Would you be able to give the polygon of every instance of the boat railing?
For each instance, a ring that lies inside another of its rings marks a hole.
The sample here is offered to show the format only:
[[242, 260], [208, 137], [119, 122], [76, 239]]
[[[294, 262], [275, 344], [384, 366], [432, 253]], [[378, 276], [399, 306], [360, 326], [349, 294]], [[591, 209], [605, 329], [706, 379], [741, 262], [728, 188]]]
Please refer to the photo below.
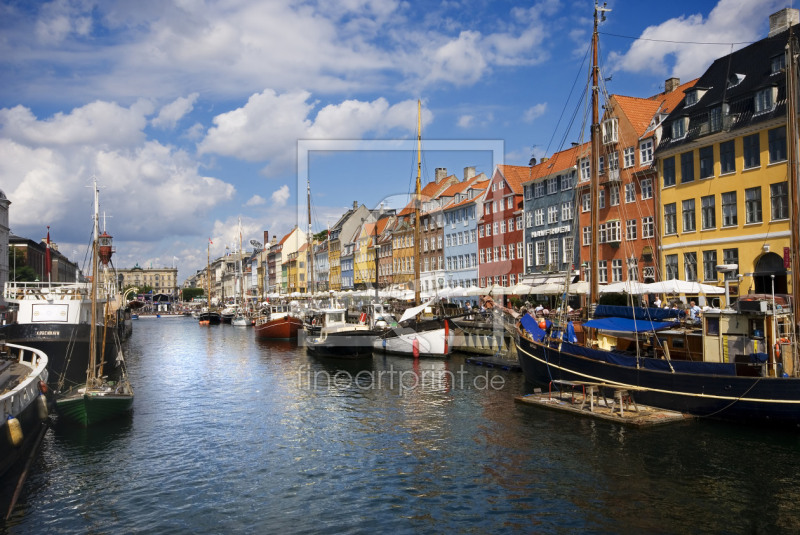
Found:
[[91, 285], [87, 283], [68, 282], [6, 281], [4, 289], [4, 298], [9, 301], [34, 300], [48, 300], [52, 299], [67, 300], [76, 299], [74, 300], [88, 299], [91, 289]]
[[[26, 346], [6, 342], [0, 345], [0, 356], [13, 360], [23, 365], [31, 367], [32, 371], [38, 376], [44, 373], [48, 362], [47, 356], [43, 351]], [[32, 397], [39, 394], [38, 384], [33, 385], [28, 381], [22, 380], [12, 388], [2, 393], [2, 409], [5, 414], [18, 414], [30, 402]], [[47, 380], [45, 375], [42, 380]]]

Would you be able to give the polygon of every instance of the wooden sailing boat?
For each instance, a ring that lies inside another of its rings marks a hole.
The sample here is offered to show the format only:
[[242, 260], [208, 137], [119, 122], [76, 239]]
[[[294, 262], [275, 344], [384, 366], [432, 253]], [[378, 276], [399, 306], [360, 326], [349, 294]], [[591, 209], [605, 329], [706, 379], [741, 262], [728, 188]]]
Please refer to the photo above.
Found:
[[210, 249], [211, 241], [209, 238], [209, 243], [207, 246], [207, 262], [206, 285], [206, 289], [207, 301], [206, 306], [201, 312], [198, 318], [200, 325], [218, 325], [222, 323], [222, 316], [217, 310], [212, 309], [211, 302], [210, 279]]
[[398, 322], [398, 326], [385, 331], [374, 341], [374, 349], [378, 351], [417, 358], [422, 357], [446, 358], [451, 354], [453, 346], [453, 336], [448, 319], [439, 317], [431, 319], [418, 320], [419, 315], [425, 309], [433, 304], [433, 300], [421, 304], [420, 283], [421, 276], [420, 271], [421, 256], [420, 241], [421, 179], [421, 103], [418, 99], [417, 172], [413, 205], [414, 209], [414, 282], [415, 306], [406, 310]]
[[[134, 393], [126, 374], [121, 349], [117, 358], [120, 363], [117, 381], [109, 381], [103, 374], [103, 361], [98, 359], [97, 353], [98, 343], [96, 329], [92, 329], [90, 333], [89, 358], [85, 384], [72, 389], [55, 401], [57, 410], [61, 418], [86, 426], [117, 417], [130, 411], [133, 405]], [[91, 294], [92, 299], [91, 320], [93, 326], [96, 321], [98, 293], [98, 284], [100, 283], [98, 218], [99, 208], [97, 184], [95, 180], [94, 187], [94, 228], [92, 248], [92, 271]]]
[[238, 279], [237, 290], [238, 295], [236, 312], [230, 323], [235, 326], [249, 326], [253, 324], [247, 314], [246, 300], [244, 294], [244, 273], [242, 261], [242, 239], [241, 222], [240, 218], [238, 227], [239, 233], [239, 247], [237, 263], [237, 275]]
[[[610, 335], [605, 339], [614, 341], [605, 348], [599, 336], [585, 345], [575, 343], [571, 336], [556, 336], [537, 327], [532, 317], [523, 317], [517, 343], [519, 361], [527, 381], [544, 384], [562, 381], [635, 396], [638, 402], [656, 407], [684, 412], [695, 416], [750, 423], [800, 426], [800, 371], [797, 359], [797, 331], [795, 310], [798, 288], [797, 277], [792, 273], [793, 299], [755, 294], [740, 297], [735, 307], [704, 311], [700, 329], [677, 328], [666, 331], [658, 329], [672, 325], [656, 315], [669, 311], [641, 308], [631, 319], [609, 318], [588, 320], [583, 327], [633, 333], [626, 337]], [[787, 135], [789, 150], [789, 181], [792, 200], [796, 203], [798, 134], [797, 129], [797, 45], [790, 29], [786, 60], [787, 114]], [[595, 4], [593, 48], [592, 201], [592, 208], [597, 207], [598, 154], [599, 138], [597, 54], [598, 16], [607, 10]], [[591, 306], [597, 300], [596, 251], [592, 248]], [[676, 349], [696, 344], [700, 350], [689, 357], [678, 357]], [[797, 228], [796, 204], [789, 222], [793, 228]], [[794, 262], [795, 267], [797, 246], [793, 240]]]

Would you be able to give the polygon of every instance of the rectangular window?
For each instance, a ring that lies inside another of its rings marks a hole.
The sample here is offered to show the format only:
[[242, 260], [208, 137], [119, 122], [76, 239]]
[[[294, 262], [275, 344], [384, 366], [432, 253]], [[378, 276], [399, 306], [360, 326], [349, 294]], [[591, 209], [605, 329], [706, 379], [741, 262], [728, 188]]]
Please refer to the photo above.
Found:
[[532, 199], [533, 195], [532, 193], [532, 189], [531, 185], [526, 185], [523, 187], [524, 199], [524, 200], [528, 200]]
[[653, 158], [653, 139], [648, 139], [640, 142], [640, 165], [648, 164], [652, 162]]
[[679, 278], [678, 273], [678, 254], [665, 255], [665, 275], [667, 280]]
[[599, 260], [598, 263], [598, 282], [604, 284], [608, 282], [607, 260]]
[[714, 173], [713, 146], [699, 148], [699, 157], [700, 173], [699, 178], [702, 179], [712, 177]]
[[523, 230], [523, 219], [521, 214], [516, 216], [516, 230], [519, 231]]
[[615, 143], [618, 141], [618, 122], [617, 118], [612, 118], [607, 120], [603, 121], [602, 126], [603, 142], [604, 144]]
[[546, 244], [543, 240], [535, 243], [536, 249], [536, 265], [539, 266], [546, 264]]
[[557, 266], [559, 262], [559, 239], [556, 238], [549, 240], [549, 263], [553, 266]]
[[546, 180], [547, 188], [547, 193], [550, 194], [554, 194], [558, 192], [558, 181], [556, 177], [553, 177]]
[[762, 213], [761, 190], [761, 186], [745, 189], [745, 199], [746, 223], [758, 223], [762, 222]]
[[583, 227], [582, 230], [583, 245], [586, 246], [591, 245], [591, 227]]
[[760, 137], [758, 133], [743, 137], [743, 144], [744, 166], [745, 169], [751, 169], [760, 167]]
[[619, 185], [614, 185], [609, 188], [609, 206], [615, 206], [619, 205], [620, 198]]
[[712, 250], [708, 251], [703, 251], [703, 262], [704, 282], [717, 281], [717, 274], [716, 270], [717, 260], [717, 255], [716, 250]]
[[612, 259], [612, 278], [611, 282], [622, 282], [623, 278], [622, 277], [623, 273], [622, 260], [620, 259]]
[[786, 135], [786, 131], [785, 127], [780, 127], [768, 131], [769, 159], [769, 163], [781, 162], [787, 160]]
[[731, 139], [731, 141], [720, 143], [720, 164], [721, 168], [720, 170], [721, 174], [735, 173], [735, 141]]
[[521, 258], [523, 253], [523, 242], [521, 241], [519, 242], [517, 242], [517, 254], [518, 258]]
[[680, 117], [672, 122], [671, 127], [671, 135], [672, 139], [679, 139], [683, 138], [686, 134], [686, 124], [688, 121], [688, 117]]
[[676, 182], [675, 179], [675, 161], [674, 156], [663, 159], [663, 169], [662, 173], [663, 179], [663, 186], [665, 187], [674, 186]]
[[540, 181], [535, 184], [534, 189], [535, 187], [535, 195], [534, 193], [535, 198], [539, 198], [544, 196], [546, 191], [546, 184], [544, 181]]
[[[736, 247], [731, 249], [723, 249], [723, 264], [734, 264], [738, 266], [739, 263], [738, 250]], [[733, 272], [725, 272], [725, 279], [734, 281], [738, 280], [738, 269]]]
[[696, 252], [688, 252], [684, 254], [684, 264], [685, 280], [695, 282], [697, 281], [697, 257]]
[[552, 205], [548, 207], [548, 224], [553, 224], [558, 222], [558, 206], [554, 205]]
[[736, 192], [727, 192], [721, 194], [722, 216], [722, 226], [725, 227], [737, 226], [738, 224], [736, 196]]
[[626, 183], [625, 186], [625, 203], [632, 203], [636, 201], [635, 183]]
[[561, 190], [566, 191], [573, 188], [574, 182], [574, 174], [570, 174], [561, 176]]
[[606, 223], [607, 237], [607, 241], [612, 242], [621, 242], [621, 220], [613, 220]]
[[589, 193], [584, 193], [581, 198], [582, 210], [582, 212], [589, 212], [591, 209], [591, 197]]
[[701, 224], [703, 230], [713, 229], [716, 228], [715, 203], [715, 196], [712, 195], [701, 197]]
[[676, 203], [670, 203], [665, 205], [664, 206], [664, 234], [669, 235], [676, 234], [677, 230], [676, 225]]
[[504, 220], [503, 219], [500, 223], [500, 233], [503, 234], [506, 232], [506, 221]]
[[619, 170], [619, 160], [617, 151], [613, 151], [608, 153], [608, 170]]
[[635, 257], [631, 257], [626, 259], [627, 268], [628, 272], [628, 280], [635, 281], [639, 281], [638, 263], [638, 259]]
[[631, 241], [637, 239], [637, 219], [631, 219], [626, 221], [626, 240]]
[[599, 186], [598, 191], [598, 208], [601, 209], [605, 208], [605, 188]]
[[686, 183], [694, 181], [694, 168], [693, 151], [689, 151], [681, 154], [681, 183]]
[[543, 208], [539, 208], [535, 210], [535, 214], [534, 223], [536, 226], [540, 226], [544, 224], [544, 210]]
[[789, 207], [788, 186], [788, 182], [778, 182], [770, 185], [771, 205], [771, 220], [780, 220], [789, 218]]
[[513, 207], [513, 197], [508, 197], [506, 200], [506, 208], [508, 209], [512, 209]]
[[775, 103], [774, 99], [775, 89], [774, 87], [768, 87], [761, 90], [757, 91], [755, 95], [754, 108], [756, 114], [771, 111], [774, 107]]
[[651, 199], [653, 196], [652, 179], [646, 178], [648, 179], [642, 179], [640, 183], [641, 192], [641, 196], [642, 200]]
[[694, 232], [696, 229], [695, 200], [696, 199], [687, 199], [682, 202], [682, 214], [683, 232]]
[[531, 228], [533, 225], [533, 212], [527, 211], [525, 214], [527, 228]]
[[642, 238], [650, 238], [654, 237], [654, 221], [652, 216], [642, 217]]
[[570, 265], [573, 261], [573, 257], [574, 237], [565, 237], [563, 245], [563, 256], [562, 263]]
[[722, 128], [722, 109], [720, 105], [716, 107], [711, 109], [709, 116], [709, 124], [711, 132], [719, 132]]
[[623, 162], [624, 168], [628, 168], [634, 166], [635, 162], [635, 152], [634, 147], [626, 147], [623, 152]]
[[529, 267], [533, 265], [534, 260], [533, 249], [534, 245], [532, 242], [528, 242], [530, 243], [527, 243], [527, 254], [526, 265]]
[[561, 204], [561, 220], [566, 222], [567, 221], [571, 221], [573, 217], [572, 201], [568, 201]]
[[580, 161], [580, 181], [589, 181], [591, 176], [591, 166], [589, 158], [582, 158]]

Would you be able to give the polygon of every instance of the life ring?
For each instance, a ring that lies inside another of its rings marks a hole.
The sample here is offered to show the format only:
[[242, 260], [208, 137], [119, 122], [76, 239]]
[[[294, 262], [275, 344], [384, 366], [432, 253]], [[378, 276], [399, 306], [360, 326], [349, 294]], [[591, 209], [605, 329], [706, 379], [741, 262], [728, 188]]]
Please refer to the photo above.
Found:
[[781, 353], [780, 348], [780, 343], [778, 342], [776, 342], [774, 346], [774, 351], [775, 357], [776, 359], [780, 357]]

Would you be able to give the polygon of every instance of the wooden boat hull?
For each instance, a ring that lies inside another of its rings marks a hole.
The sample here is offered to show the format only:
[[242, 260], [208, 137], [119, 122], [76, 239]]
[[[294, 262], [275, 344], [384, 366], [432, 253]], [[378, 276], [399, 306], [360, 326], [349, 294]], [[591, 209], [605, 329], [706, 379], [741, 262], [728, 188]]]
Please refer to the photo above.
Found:
[[[48, 361], [46, 356], [38, 367], [31, 367], [26, 376], [19, 380], [19, 371], [10, 369], [8, 375], [0, 374], [0, 405], [4, 411], [3, 417], [0, 421], [0, 479], [26, 457], [31, 450], [42, 427], [46, 425], [47, 416], [40, 413], [39, 400], [41, 394], [39, 386], [40, 380], [46, 382], [48, 377]], [[13, 416], [19, 422], [22, 435], [22, 442], [16, 445], [12, 442], [7, 416]], [[15, 354], [20, 349], [10, 348]]]
[[263, 323], [257, 323], [254, 328], [255, 336], [262, 339], [293, 339], [297, 337], [298, 333], [303, 327], [303, 321], [299, 318], [292, 316], [286, 316], [273, 320], [269, 320]]
[[[48, 355], [49, 385], [54, 388], [65, 373], [64, 385], [68, 386], [85, 383], [89, 351], [90, 328], [88, 324], [45, 324], [11, 324], [0, 328], [0, 333], [4, 333], [7, 342], [39, 349]], [[105, 346], [102, 352], [104, 374], [111, 373], [116, 369], [117, 348], [114, 331], [106, 330]], [[102, 325], [97, 325], [97, 340], [102, 341], [104, 329]], [[98, 360], [101, 353], [98, 343]]]
[[[800, 379], [783, 377], [757, 377], [713, 372], [714, 365], [672, 360], [673, 372], [665, 359], [637, 358], [610, 351], [596, 350], [565, 342], [558, 346], [533, 341], [520, 335], [516, 342], [519, 361], [527, 382], [545, 385], [557, 380], [597, 382], [618, 389], [628, 389], [635, 397], [636, 401], [652, 406], [691, 414], [695, 416], [738, 422], [799, 426], [800, 422]], [[735, 364], [721, 366], [732, 366], [735, 371]]]
[[398, 327], [388, 330], [375, 340], [373, 346], [375, 351], [414, 358], [420, 357], [425, 358], [447, 358], [452, 352], [454, 341], [454, 334], [447, 320], [428, 320], [406, 327]]
[[306, 348], [308, 353], [313, 355], [334, 358], [353, 359], [371, 357], [373, 352], [373, 344], [376, 334], [370, 330], [349, 330], [330, 333], [323, 333], [317, 338], [306, 338]]
[[222, 317], [219, 313], [213, 312], [203, 312], [198, 316], [199, 324], [204, 325], [218, 325], [222, 323]]
[[116, 394], [112, 393], [94, 394], [85, 394], [74, 392], [56, 401], [56, 408], [60, 417], [83, 426], [87, 426], [118, 417], [132, 410], [134, 396], [131, 394]]

